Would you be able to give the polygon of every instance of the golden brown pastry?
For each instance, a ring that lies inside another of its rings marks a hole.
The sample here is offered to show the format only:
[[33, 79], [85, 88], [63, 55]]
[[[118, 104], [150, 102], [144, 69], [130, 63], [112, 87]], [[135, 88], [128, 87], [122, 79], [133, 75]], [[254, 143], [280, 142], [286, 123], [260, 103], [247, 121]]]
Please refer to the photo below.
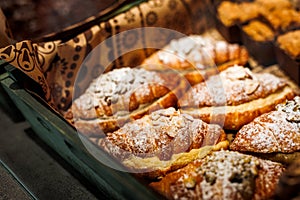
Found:
[[265, 12], [263, 15], [265, 20], [274, 30], [278, 32], [283, 33], [290, 30], [296, 29], [300, 27], [300, 12], [293, 9], [286, 9], [282, 8], [284, 9], [277, 9], [270, 12]]
[[236, 44], [230, 44], [224, 41], [213, 39], [212, 37], [196, 35], [191, 35], [180, 39], [172, 40], [169, 45], [153, 54], [143, 62], [142, 67], [148, 70], [154, 70], [165, 71], [167, 70], [176, 72], [184, 75], [189, 82], [193, 85], [202, 81], [208, 76], [217, 73], [235, 64], [245, 65], [248, 61], [248, 53], [245, 48]]
[[145, 69], [131, 68], [120, 68], [102, 75], [95, 79], [81, 96], [73, 101], [72, 105], [68, 112], [65, 114], [65, 118], [72, 121], [75, 127], [82, 133], [89, 136], [96, 135], [100, 136], [107, 132], [116, 130], [128, 120], [139, 118], [150, 111], [172, 106], [176, 106], [177, 99], [180, 94], [181, 88], [184, 88], [184, 80], [180, 77], [176, 76], [171, 76], [161, 73], [146, 71]]
[[[286, 103], [280, 104], [276, 106], [276, 110], [266, 113], [258, 117], [248, 124], [242, 127], [238, 132], [230, 147], [233, 150], [245, 152], [250, 152], [262, 154], [270, 154], [269, 157], [275, 156], [274, 153], [284, 153], [287, 160], [289, 154], [296, 152], [300, 150], [300, 123], [300, 97], [296, 96], [293, 100], [287, 101]], [[280, 161], [285, 161], [283, 157]], [[288, 159], [286, 162], [290, 162]], [[279, 155], [276, 156], [279, 158]]]
[[182, 114], [171, 106], [170, 108], [158, 110], [137, 120], [127, 123], [122, 127], [116, 131], [111, 133], [107, 133], [106, 138], [101, 138], [97, 141], [95, 141], [97, 145], [101, 147], [111, 155], [119, 160], [130, 172], [139, 173], [144, 176], [150, 178], [156, 178], [164, 175], [168, 172], [179, 168], [200, 157], [201, 158], [211, 151], [223, 148], [227, 148], [228, 142], [225, 133], [221, 127], [217, 125], [211, 125], [206, 123], [199, 119], [195, 119], [187, 114]]
[[247, 22], [253, 19], [255, 19], [259, 17], [261, 13], [261, 9], [262, 9], [261, 5], [251, 2], [247, 2], [239, 3], [228, 1], [222, 1], [218, 7], [217, 10], [218, 17], [225, 26], [231, 26], [237, 24], [242, 24]]
[[252, 20], [252, 21], [242, 27], [242, 29], [249, 37], [255, 41], [261, 42], [272, 41], [273, 41], [275, 36], [275, 32], [266, 24], [258, 20]]
[[263, 0], [255, 0], [255, 2], [253, 3], [255, 3], [259, 6], [263, 7], [264, 9], [269, 11], [286, 9], [291, 9], [293, 7], [291, 1], [289, 0], [267, 0], [269, 1]]
[[276, 40], [276, 42], [280, 49], [281, 49], [293, 59], [297, 60], [300, 59], [300, 30], [294, 30], [296, 31], [291, 31], [284, 34], [278, 36]]
[[248, 123], [261, 114], [273, 110], [277, 104], [294, 97], [294, 92], [285, 79], [280, 78], [268, 73], [253, 73], [247, 68], [240, 66], [233, 66], [223, 71], [218, 75], [212, 76], [205, 82], [200, 83], [191, 87], [179, 101], [179, 106], [183, 113], [187, 113], [208, 123], [217, 123], [223, 126], [224, 129], [237, 130], [243, 125]]
[[168, 199], [185, 199], [222, 200], [220, 199], [229, 200], [247, 200], [270, 199], [274, 194], [275, 188], [280, 176], [284, 170], [284, 168], [281, 164], [270, 161], [260, 159], [253, 156], [243, 154], [231, 151], [216, 151], [202, 159], [196, 160], [185, 167], [169, 174], [157, 182], [153, 182], [149, 185]]

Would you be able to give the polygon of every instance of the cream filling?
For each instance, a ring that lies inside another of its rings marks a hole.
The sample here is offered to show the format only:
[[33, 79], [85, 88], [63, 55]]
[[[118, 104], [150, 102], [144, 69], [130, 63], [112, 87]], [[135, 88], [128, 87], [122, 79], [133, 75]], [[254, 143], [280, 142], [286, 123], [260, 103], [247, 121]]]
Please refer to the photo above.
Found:
[[284, 87], [283, 89], [279, 90], [276, 92], [271, 94], [266, 97], [253, 100], [249, 102], [243, 103], [239, 105], [233, 105], [235, 106], [230, 105], [222, 106], [208, 107], [204, 107], [196, 108], [198, 109], [192, 108], [182, 109], [181, 111], [184, 113], [189, 113], [193, 115], [193, 116], [201, 114], [208, 114], [212, 115], [215, 114], [219, 114], [238, 113], [251, 112], [255, 110], [263, 109], [263, 108], [271, 106], [278, 101], [286, 98], [287, 95], [293, 93], [293, 89], [289, 87]]
[[157, 157], [155, 157], [143, 158], [132, 155], [128, 158], [123, 161], [123, 165], [131, 169], [143, 170], [144, 172], [157, 171], [166, 171], [171, 170], [172, 165], [173, 166], [183, 166], [197, 159], [201, 159], [208, 155], [210, 152], [228, 148], [229, 142], [227, 141], [222, 141], [217, 144], [213, 146], [205, 146], [198, 149], [193, 149], [189, 152], [185, 152], [177, 154], [172, 155], [171, 159], [169, 160], [161, 160]]

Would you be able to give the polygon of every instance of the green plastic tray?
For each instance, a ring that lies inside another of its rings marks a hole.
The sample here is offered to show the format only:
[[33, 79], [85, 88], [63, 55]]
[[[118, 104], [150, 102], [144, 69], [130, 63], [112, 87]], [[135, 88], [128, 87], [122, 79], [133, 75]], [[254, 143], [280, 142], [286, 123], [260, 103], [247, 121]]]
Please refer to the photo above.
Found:
[[[92, 143], [86, 139], [84, 146], [82, 142], [82, 138], [79, 138], [77, 131], [62, 118], [57, 113], [53, 112], [45, 105], [25, 90], [21, 88], [10, 74], [6, 72], [2, 75], [1, 84], [7, 93], [24, 116], [26, 120], [30, 123], [35, 133], [61, 156], [84, 176], [107, 198], [112, 199], [157, 199], [161, 198], [144, 184], [138, 180], [131, 174], [113, 169], [103, 164], [97, 160], [86, 150], [85, 146], [90, 143], [90, 146], [93, 147]], [[113, 165], [119, 165], [104, 152], [98, 148], [94, 147], [98, 155], [104, 160], [111, 163]]]
[[[16, 107], [7, 93], [2, 86], [1, 84], [0, 86], [0, 109], [1, 109], [8, 115], [11, 120], [15, 122], [19, 122], [24, 121], [24, 118], [21, 113]], [[2, 60], [0, 58], [0, 80], [1, 80], [6, 76], [4, 75], [3, 75], [6, 71], [4, 67], [7, 64]]]

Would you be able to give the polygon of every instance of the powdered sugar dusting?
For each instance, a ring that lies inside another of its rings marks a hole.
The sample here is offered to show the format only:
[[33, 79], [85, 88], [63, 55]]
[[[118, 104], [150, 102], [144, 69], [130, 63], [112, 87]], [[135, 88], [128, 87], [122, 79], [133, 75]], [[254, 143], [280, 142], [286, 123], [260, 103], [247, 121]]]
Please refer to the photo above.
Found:
[[230, 147], [232, 150], [247, 151], [265, 153], [278, 152], [289, 153], [294, 152], [300, 150], [300, 125], [299, 120], [291, 120], [291, 116], [297, 116], [299, 112], [298, 107], [300, 104], [299, 97], [295, 97], [295, 99], [279, 105], [277, 106], [277, 110], [262, 115], [258, 117], [252, 122], [246, 125], [240, 129]]
[[219, 61], [218, 54], [226, 57], [221, 59], [221, 63], [226, 61], [235, 59], [239, 58], [239, 53], [240, 49], [239, 45], [235, 44], [230, 44], [224, 41], [214, 39], [210, 37], [206, 37], [198, 35], [190, 35], [192, 36], [185, 37], [171, 41], [170, 44], [158, 52], [158, 57], [162, 63], [166, 64], [170, 64], [177, 61], [182, 62], [187, 62], [187, 61], [191, 63], [199, 69], [203, 69], [216, 66], [215, 65], [220, 63]]
[[[95, 107], [98, 107], [98, 116], [110, 116], [116, 112], [125, 111], [130, 111], [137, 108], [139, 102], [130, 102], [132, 94], [136, 93], [138, 97], [151, 96], [151, 90], [150, 85], [156, 84], [165, 85], [165, 81], [155, 72], [148, 71], [144, 69], [132, 68], [122, 68], [120, 69], [116, 69], [100, 76], [92, 82], [83, 95], [74, 101], [75, 105], [84, 112], [95, 109]], [[117, 108], [117, 110], [113, 110], [113, 108]], [[134, 105], [131, 107], [129, 106]]]
[[215, 100], [219, 96], [223, 97], [225, 95], [226, 100], [224, 102], [228, 105], [237, 105], [254, 100], [259, 98], [263, 98], [286, 86], [286, 81], [271, 74], [267, 73], [253, 73], [247, 68], [237, 65], [222, 71], [219, 75], [215, 75], [211, 77], [206, 81], [198, 84], [194, 86], [188, 91], [180, 102], [180, 107], [197, 107], [219, 105], [219, 103]]
[[270, 199], [273, 195], [276, 186], [280, 176], [284, 170], [284, 168], [281, 164], [274, 162], [260, 159], [253, 156], [243, 154], [231, 151], [216, 151], [218, 152], [213, 152], [202, 160], [197, 160], [190, 164], [186, 167], [167, 175], [166, 180], [162, 179], [162, 183], [165, 190], [168, 185], [170, 199], [199, 199], [208, 200], [215, 199], [219, 200], [224, 199], [236, 200], [255, 199]]
[[171, 108], [159, 110], [147, 115], [142, 118], [128, 123], [118, 130], [112, 133], [108, 133], [106, 138], [102, 140], [102, 145], [106, 147], [106, 149], [116, 157], [123, 159], [127, 157], [128, 155], [133, 154], [140, 157], [151, 157], [156, 156], [163, 160], [168, 160], [174, 154], [190, 151], [193, 148], [199, 148], [203, 145], [204, 137], [209, 138], [205, 140], [205, 145], [214, 145], [217, 141], [222, 131], [221, 127], [209, 129], [209, 125], [198, 119], [194, 119], [190, 116], [185, 114], [180, 114], [180, 112], [171, 107]]
[[200, 166], [194, 168], [190, 167], [190, 170], [180, 176], [176, 181], [170, 185], [170, 189], [173, 199], [201, 199], [205, 200], [218, 199], [251, 199], [254, 194], [255, 186], [255, 179], [257, 176], [259, 164], [259, 159], [252, 156], [242, 154], [237, 152], [223, 151], [213, 152], [213, 153], [202, 160], [195, 162], [195, 166]]
[[264, 160], [260, 159], [260, 170], [258, 174], [258, 176], [256, 180], [256, 187], [257, 189], [253, 198], [254, 200], [269, 199], [274, 195], [274, 192], [280, 177], [285, 170], [285, 169], [281, 164], [267, 160]]
[[240, 129], [231, 145], [230, 144], [230, 149], [235, 150], [242, 151], [259, 152], [266, 153], [270, 152], [274, 152], [276, 151], [278, 147], [278, 143], [272, 132], [261, 125], [260, 123], [252, 122], [250, 126], [250, 124], [245, 125]]

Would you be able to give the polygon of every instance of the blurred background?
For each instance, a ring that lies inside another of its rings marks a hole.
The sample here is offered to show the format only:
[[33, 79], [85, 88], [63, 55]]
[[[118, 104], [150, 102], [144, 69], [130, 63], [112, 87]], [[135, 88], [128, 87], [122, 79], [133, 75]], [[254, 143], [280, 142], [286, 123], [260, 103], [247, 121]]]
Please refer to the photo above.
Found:
[[110, 0], [83, 0], [85, 1], [77, 0], [49, 0], [45, 1], [41, 0], [0, 0], [0, 7], [5, 15], [7, 19], [15, 40], [20, 41], [26, 39], [31, 39], [38, 38], [45, 35], [56, 32], [60, 31], [60, 30], [83, 20], [91, 16], [96, 14], [112, 5], [116, 1]]

